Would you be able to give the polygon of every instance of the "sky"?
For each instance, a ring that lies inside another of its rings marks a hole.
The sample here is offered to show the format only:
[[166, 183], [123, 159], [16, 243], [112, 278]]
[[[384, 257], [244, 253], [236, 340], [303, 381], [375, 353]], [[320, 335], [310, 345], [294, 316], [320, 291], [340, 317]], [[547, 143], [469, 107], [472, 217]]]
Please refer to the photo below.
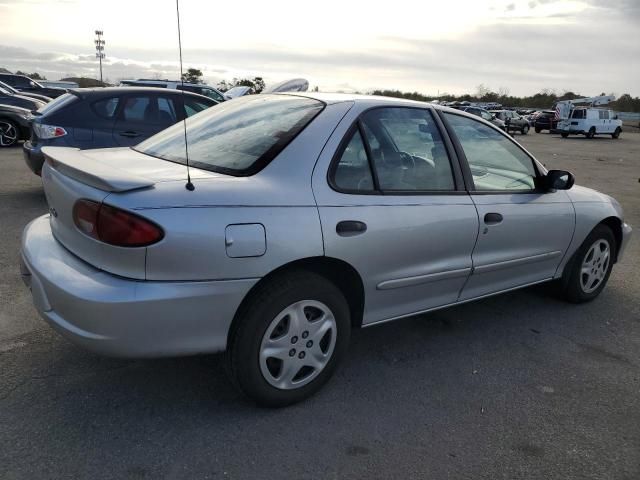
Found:
[[[205, 81], [214, 86], [222, 79], [262, 76], [268, 85], [288, 78], [303, 77], [322, 91], [371, 91], [378, 88], [420, 92], [427, 95], [474, 93], [480, 83], [496, 91], [502, 87], [514, 95], [530, 95], [547, 88], [560, 93], [569, 90], [585, 95], [604, 93], [640, 95], [640, 0], [418, 0], [369, 1], [323, 0], [312, 2], [285, 0], [259, 1], [249, 0], [225, 5], [207, 0], [180, 0], [183, 65], [202, 69]], [[0, 0], [0, 68], [44, 73], [51, 81], [67, 76], [99, 76], [93, 41], [96, 28], [104, 31], [106, 58], [103, 67], [104, 77], [112, 82], [127, 78], [179, 78], [176, 0]]]

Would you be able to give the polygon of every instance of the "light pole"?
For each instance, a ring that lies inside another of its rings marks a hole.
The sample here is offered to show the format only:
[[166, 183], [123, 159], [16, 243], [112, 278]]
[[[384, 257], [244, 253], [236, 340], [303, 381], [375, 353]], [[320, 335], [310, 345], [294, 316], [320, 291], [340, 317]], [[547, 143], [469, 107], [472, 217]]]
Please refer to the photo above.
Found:
[[94, 40], [96, 52], [96, 56], [99, 60], [100, 70], [100, 80], [101, 84], [103, 83], [102, 64], [102, 59], [105, 58], [104, 49], [105, 42], [102, 38], [103, 34], [103, 30], [95, 30], [96, 39]]

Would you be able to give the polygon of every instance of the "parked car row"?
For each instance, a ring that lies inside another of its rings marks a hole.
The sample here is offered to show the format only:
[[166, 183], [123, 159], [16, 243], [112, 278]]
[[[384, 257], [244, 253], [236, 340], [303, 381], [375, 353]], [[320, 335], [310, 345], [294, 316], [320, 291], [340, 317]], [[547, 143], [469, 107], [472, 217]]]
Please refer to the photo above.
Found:
[[195, 114], [218, 103], [211, 98], [185, 91], [147, 87], [110, 87], [106, 88], [74, 89], [32, 114], [30, 139], [24, 144], [23, 149], [27, 164], [34, 173], [40, 174], [44, 160], [42, 148], [46, 146], [56, 146], [73, 147], [82, 149], [132, 146], [185, 118]]

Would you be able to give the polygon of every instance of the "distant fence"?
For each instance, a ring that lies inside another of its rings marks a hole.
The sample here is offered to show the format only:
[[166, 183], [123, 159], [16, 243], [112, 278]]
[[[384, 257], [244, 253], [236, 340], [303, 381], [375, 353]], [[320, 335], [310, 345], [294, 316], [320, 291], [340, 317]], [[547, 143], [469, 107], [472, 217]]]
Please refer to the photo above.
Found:
[[620, 119], [624, 121], [633, 121], [640, 122], [640, 113], [634, 112], [616, 112], [619, 118]]

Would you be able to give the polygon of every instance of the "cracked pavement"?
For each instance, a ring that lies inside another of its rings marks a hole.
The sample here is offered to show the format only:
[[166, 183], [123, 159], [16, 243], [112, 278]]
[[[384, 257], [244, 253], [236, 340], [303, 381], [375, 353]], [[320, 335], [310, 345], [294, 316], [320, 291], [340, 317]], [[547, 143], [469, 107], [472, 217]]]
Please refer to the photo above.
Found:
[[0, 476], [1, 480], [65, 478], [162, 479], [205, 478], [268, 479], [295, 478], [442, 479], [640, 479], [640, 182], [640, 133], [623, 133], [621, 140], [568, 138], [532, 133], [525, 137], [515, 136], [548, 167], [568, 169], [576, 175], [578, 183], [615, 195], [636, 230], [623, 262], [615, 267], [608, 287], [594, 303], [575, 306], [556, 300], [543, 285], [418, 317], [355, 332], [347, 360], [329, 384], [311, 400], [282, 410], [259, 409], [244, 400], [226, 379], [220, 356], [134, 361], [100, 357], [68, 343], [39, 319], [19, 276], [18, 253], [21, 230], [29, 220], [47, 211], [39, 179], [26, 169], [19, 148], [0, 150]]

